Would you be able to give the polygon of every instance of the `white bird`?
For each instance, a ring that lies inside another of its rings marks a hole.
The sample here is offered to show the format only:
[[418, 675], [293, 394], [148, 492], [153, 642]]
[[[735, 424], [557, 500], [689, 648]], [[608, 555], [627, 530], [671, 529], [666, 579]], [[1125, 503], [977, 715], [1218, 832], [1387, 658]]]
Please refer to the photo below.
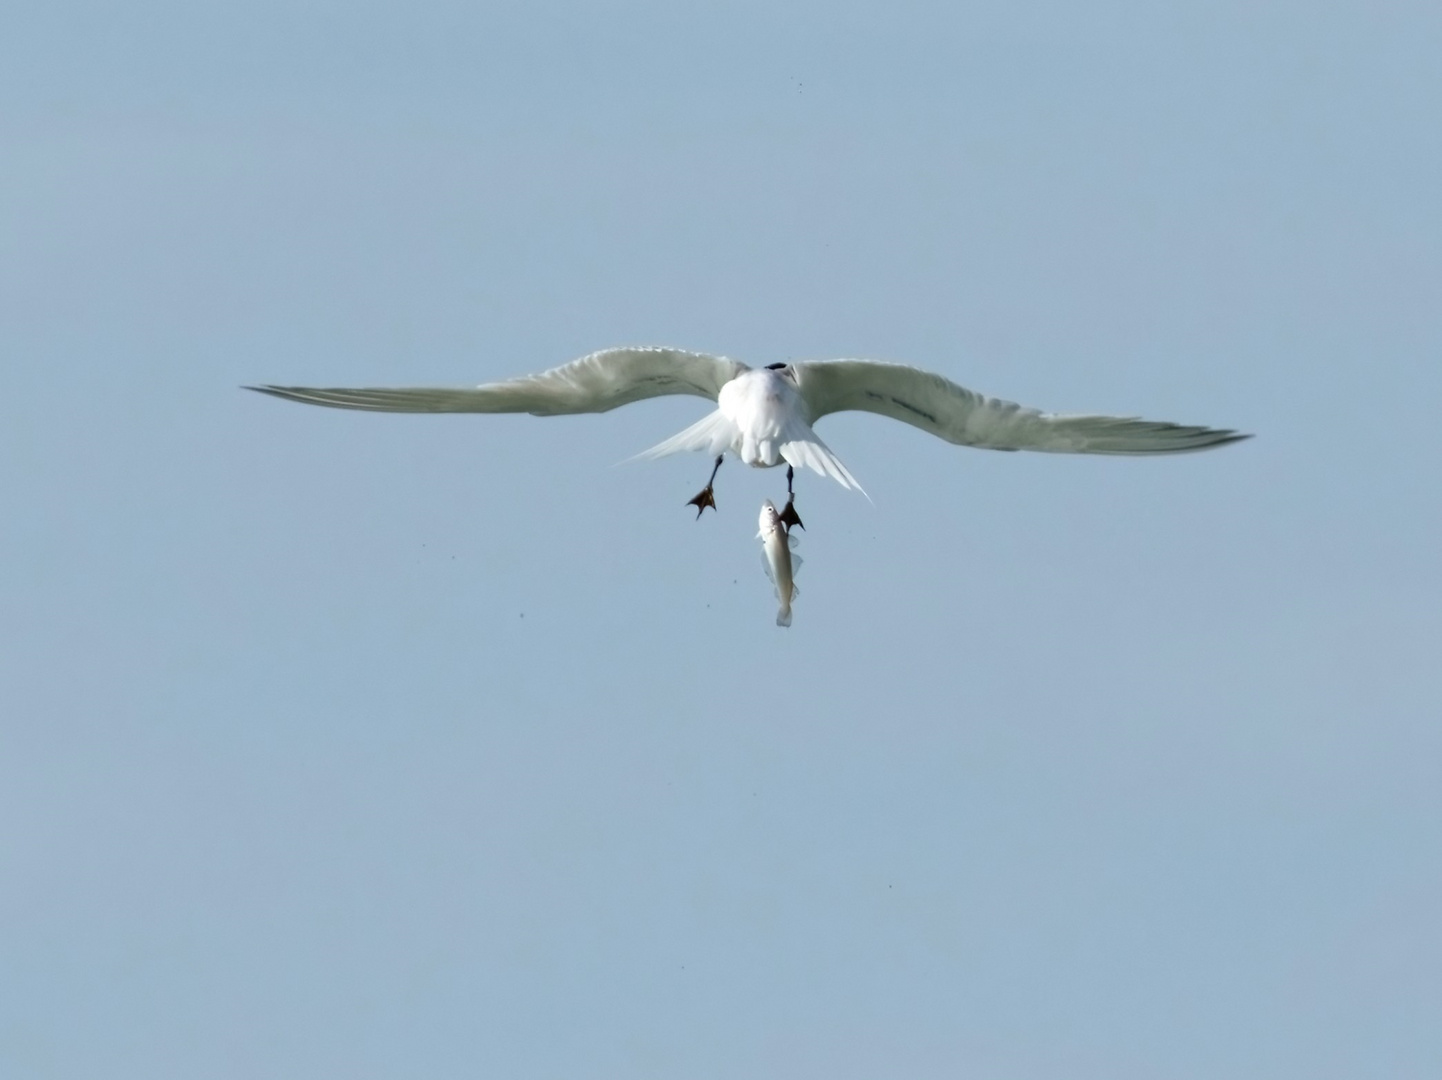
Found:
[[772, 364], [758, 370], [728, 358], [660, 347], [606, 349], [542, 373], [468, 388], [314, 388], [265, 385], [248, 388], [298, 402], [341, 408], [387, 412], [576, 414], [604, 412], [641, 399], [683, 393], [715, 400], [717, 408], [695, 424], [638, 456], [651, 459], [683, 451], [703, 451], [716, 457], [708, 485], [689, 502], [701, 513], [714, 503], [712, 484], [727, 451], [755, 468], [787, 464], [789, 492], [795, 467], [808, 468], [849, 488], [861, 489], [854, 477], [812, 429], [820, 418], [839, 411], [863, 410], [898, 419], [953, 443], [989, 449], [1125, 455], [1153, 455], [1209, 449], [1249, 437], [1230, 430], [1100, 415], [1065, 415], [1046, 413], [970, 391], [937, 374], [902, 365], [864, 360], [839, 360]]

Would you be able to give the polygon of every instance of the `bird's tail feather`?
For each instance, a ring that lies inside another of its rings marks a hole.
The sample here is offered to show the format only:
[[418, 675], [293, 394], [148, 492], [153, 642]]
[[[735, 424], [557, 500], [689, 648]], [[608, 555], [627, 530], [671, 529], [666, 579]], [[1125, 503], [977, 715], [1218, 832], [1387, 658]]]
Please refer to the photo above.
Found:
[[813, 433], [809, 437], [793, 439], [780, 445], [781, 456], [792, 466], [809, 468], [821, 475], [834, 479], [845, 488], [853, 488], [866, 495], [865, 491], [835, 454]]
[[694, 451], [704, 451], [712, 455], [718, 455], [731, 446], [738, 433], [735, 423], [716, 410], [691, 426], [651, 448], [633, 456], [628, 461], [651, 460], [681, 452]]

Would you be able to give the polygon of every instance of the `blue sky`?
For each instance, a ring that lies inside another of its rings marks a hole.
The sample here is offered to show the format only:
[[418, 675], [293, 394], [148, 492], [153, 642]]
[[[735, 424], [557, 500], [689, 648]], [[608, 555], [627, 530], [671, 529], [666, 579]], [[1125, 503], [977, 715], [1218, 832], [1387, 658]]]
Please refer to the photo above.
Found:
[[[1424, 4], [791, 4], [253, 4], [230, 6], [48, 4], [10, 15], [0, 49], [0, 657], [0, 1072], [35, 1077], [1177, 1077], [1435, 1077], [1442, 1068], [1442, 637], [1437, 402], [1442, 399], [1441, 16]], [[792, 629], [778, 630], [754, 535], [757, 507], [785, 489], [780, 472], [722, 468], [716, 513], [697, 524], [683, 505], [709, 470], [702, 456], [612, 467], [702, 415], [704, 403], [677, 398], [581, 418], [378, 416], [301, 408], [241, 392], [239, 384], [466, 384], [542, 369], [608, 345], [650, 343], [721, 352], [750, 363], [852, 355], [908, 362], [1026, 405], [1240, 427], [1258, 438], [1215, 453], [1142, 460], [974, 453], [870, 415], [832, 416], [820, 430], [876, 501], [802, 477], [805, 566]]]

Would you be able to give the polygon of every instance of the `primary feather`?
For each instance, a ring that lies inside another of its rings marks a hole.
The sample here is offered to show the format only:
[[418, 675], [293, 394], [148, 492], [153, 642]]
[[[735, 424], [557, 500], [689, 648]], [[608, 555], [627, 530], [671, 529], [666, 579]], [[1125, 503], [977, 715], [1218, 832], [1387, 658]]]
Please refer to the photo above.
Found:
[[1113, 416], [1050, 414], [968, 390], [937, 374], [902, 365], [859, 360], [838, 360], [795, 364], [799, 389], [809, 408], [811, 423], [830, 413], [848, 410], [870, 411], [905, 422], [953, 443], [989, 449], [1129, 455], [1161, 454], [1205, 449], [1248, 438], [1234, 431]]
[[390, 412], [459, 413], [528, 413], [541, 416], [604, 412], [642, 399], [673, 394], [687, 394], [715, 399], [724, 385], [748, 368], [743, 364], [721, 357], [667, 348], [640, 347], [602, 350], [565, 365], [533, 375], [466, 388], [315, 388], [266, 385], [248, 388], [298, 402], [341, 408]]

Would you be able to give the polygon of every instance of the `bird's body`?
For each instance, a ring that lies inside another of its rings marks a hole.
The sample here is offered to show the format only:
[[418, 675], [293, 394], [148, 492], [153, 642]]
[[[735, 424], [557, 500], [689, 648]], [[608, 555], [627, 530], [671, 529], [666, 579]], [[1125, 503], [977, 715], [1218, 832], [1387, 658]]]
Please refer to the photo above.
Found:
[[745, 371], [724, 385], [718, 396], [717, 411], [736, 428], [730, 449], [743, 463], [756, 467], [773, 467], [782, 463], [781, 448], [787, 432], [788, 422], [795, 423], [793, 418], [805, 415], [804, 405], [792, 381], [784, 377], [779, 370], [764, 369]]
[[[652, 458], [682, 451], [704, 451], [720, 459], [728, 451], [751, 466], [808, 468], [847, 487], [861, 489], [852, 475], [812, 429], [815, 422], [832, 412], [866, 410], [900, 420], [953, 443], [989, 449], [1125, 455], [1157, 455], [1207, 449], [1248, 437], [1234, 431], [1110, 416], [1050, 414], [972, 392], [939, 375], [902, 365], [860, 360], [801, 362], [755, 369], [726, 358], [667, 348], [642, 347], [604, 350], [539, 374], [471, 388], [327, 389], [260, 385], [251, 389], [295, 401], [341, 408], [395, 412], [527, 412], [537, 415], [602, 412], [645, 398], [677, 393], [714, 399], [718, 407], [697, 423], [638, 456]], [[709, 483], [692, 505], [712, 505]]]
[[861, 488], [846, 468], [814, 432], [811, 425], [811, 408], [798, 389], [794, 366], [779, 366], [741, 371], [723, 385], [717, 395], [717, 409], [696, 424], [638, 456], [652, 458], [688, 450], [701, 450], [718, 457], [728, 450], [745, 464], [763, 468], [786, 464], [793, 467], [808, 467], [825, 476], [830, 476], [846, 487]]

